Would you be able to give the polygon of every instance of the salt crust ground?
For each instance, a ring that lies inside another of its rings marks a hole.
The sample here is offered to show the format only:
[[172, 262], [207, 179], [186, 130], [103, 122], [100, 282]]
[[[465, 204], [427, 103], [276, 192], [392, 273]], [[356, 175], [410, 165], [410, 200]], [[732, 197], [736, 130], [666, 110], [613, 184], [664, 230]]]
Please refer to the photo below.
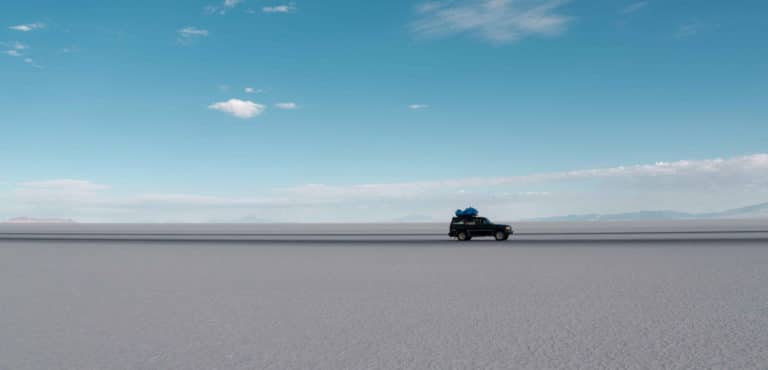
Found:
[[399, 368], [418, 369], [543, 368], [594, 369], [701, 368], [768, 369], [768, 246], [757, 243], [582, 244], [538, 245], [481, 243], [465, 246], [449, 241], [441, 245], [367, 244], [335, 246], [178, 243], [29, 242], [0, 241], [0, 369], [324, 369]]

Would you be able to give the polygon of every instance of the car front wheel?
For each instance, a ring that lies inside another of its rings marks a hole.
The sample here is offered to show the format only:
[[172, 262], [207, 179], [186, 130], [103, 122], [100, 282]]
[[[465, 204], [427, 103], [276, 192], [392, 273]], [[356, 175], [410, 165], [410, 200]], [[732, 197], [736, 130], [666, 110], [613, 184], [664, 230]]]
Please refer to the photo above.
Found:
[[494, 236], [497, 241], [501, 241], [506, 240], [508, 239], [508, 235], [504, 232], [500, 231], [497, 231], [494, 235]]

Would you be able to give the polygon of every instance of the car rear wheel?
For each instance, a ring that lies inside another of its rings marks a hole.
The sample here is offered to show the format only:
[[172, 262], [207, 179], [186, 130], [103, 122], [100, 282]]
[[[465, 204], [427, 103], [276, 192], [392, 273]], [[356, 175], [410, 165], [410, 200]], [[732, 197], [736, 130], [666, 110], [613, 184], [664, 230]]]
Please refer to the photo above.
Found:
[[463, 231], [458, 233], [457, 237], [459, 241], [467, 241], [471, 239], [471, 238], [467, 233]]
[[497, 241], [501, 241], [506, 240], [508, 239], [508, 235], [504, 232], [502, 231], [499, 231], [495, 232], [494, 236]]

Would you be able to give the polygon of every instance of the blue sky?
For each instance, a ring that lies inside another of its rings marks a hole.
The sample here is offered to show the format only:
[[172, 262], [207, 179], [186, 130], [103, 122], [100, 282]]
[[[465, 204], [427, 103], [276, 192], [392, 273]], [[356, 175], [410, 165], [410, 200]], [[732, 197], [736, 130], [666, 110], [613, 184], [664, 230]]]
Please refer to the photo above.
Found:
[[[2, 90], [0, 128], [0, 216], [69, 217], [87, 221], [338, 220], [436, 219], [465, 203], [481, 204], [507, 219], [574, 213], [652, 209], [710, 210], [766, 201], [764, 156], [768, 135], [768, 25], [763, 19], [768, 10], [766, 2], [744, 1], [736, 5], [719, 1], [641, 1], [463, 0], [438, 2], [282, 1], [6, 1], [0, 4], [0, 81]], [[550, 179], [531, 183], [465, 182], [469, 179], [516, 178], [668, 162], [706, 164], [719, 158], [737, 167], [699, 173], [696, 181], [678, 173], [668, 179], [637, 187], [637, 181]], [[611, 202], [597, 201], [599, 194], [614, 194]], [[724, 182], [736, 171], [745, 177]], [[422, 184], [444, 184], [423, 190]]]

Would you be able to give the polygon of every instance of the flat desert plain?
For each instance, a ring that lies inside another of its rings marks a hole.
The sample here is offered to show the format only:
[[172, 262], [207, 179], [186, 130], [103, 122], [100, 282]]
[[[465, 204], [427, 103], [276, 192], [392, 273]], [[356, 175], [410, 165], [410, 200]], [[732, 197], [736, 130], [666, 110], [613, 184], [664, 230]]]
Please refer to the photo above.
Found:
[[476, 240], [461, 243], [447, 238], [447, 224], [311, 225], [0, 225], [0, 369], [506, 369], [513, 368], [616, 369], [683, 368], [768, 369], [768, 221], [751, 221], [579, 223], [512, 224], [518, 233], [508, 241]]

